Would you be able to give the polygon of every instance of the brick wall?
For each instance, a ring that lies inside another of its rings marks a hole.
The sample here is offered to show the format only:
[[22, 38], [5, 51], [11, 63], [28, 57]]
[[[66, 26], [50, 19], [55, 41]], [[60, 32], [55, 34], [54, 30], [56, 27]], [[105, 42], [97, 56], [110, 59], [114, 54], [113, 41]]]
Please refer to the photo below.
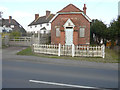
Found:
[[[54, 20], [51, 25], [51, 43], [54, 44], [58, 44], [60, 41], [61, 44], [65, 44], [65, 33], [63, 25], [64, 25], [66, 21], [70, 18], [71, 20], [74, 24], [75, 25], [73, 33], [73, 42], [75, 45], [82, 44], [90, 43], [90, 22], [81, 14], [61, 14], [63, 15], [58, 15]], [[80, 38], [79, 36], [79, 32], [80, 26], [83, 27], [85, 27], [85, 37], [84, 38]], [[61, 36], [59, 38], [57, 37], [56, 36], [55, 28], [56, 26], [60, 26], [61, 34]]]

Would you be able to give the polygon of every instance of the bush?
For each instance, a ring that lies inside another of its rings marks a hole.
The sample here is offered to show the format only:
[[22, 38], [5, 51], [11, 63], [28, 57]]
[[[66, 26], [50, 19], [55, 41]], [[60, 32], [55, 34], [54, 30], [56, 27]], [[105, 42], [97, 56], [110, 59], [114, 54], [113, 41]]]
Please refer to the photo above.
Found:
[[21, 33], [17, 31], [12, 32], [10, 34], [10, 38], [14, 38], [12, 37], [16, 38], [21, 36]]

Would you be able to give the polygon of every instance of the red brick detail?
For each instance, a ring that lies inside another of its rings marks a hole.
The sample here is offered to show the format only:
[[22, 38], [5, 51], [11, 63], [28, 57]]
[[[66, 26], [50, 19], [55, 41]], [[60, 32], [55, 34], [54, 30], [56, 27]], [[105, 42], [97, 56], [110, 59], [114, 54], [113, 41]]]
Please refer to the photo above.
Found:
[[65, 44], [65, 31], [61, 31], [60, 43], [63, 45]]
[[[72, 29], [74, 29], [73, 32], [73, 42], [75, 45], [82, 44], [90, 43], [90, 22], [81, 14], [61, 14], [63, 15], [59, 15], [52, 21], [51, 26], [51, 43], [58, 44], [60, 41], [61, 44], [65, 44], [65, 31], [61, 30], [65, 28], [63, 26], [68, 19], [72, 19], [70, 20], [74, 23], [75, 27]], [[79, 33], [80, 26], [83, 27], [85, 27], [85, 37], [84, 38], [80, 38]], [[55, 26], [59, 26], [61, 31], [61, 35], [60, 38], [58, 38], [54, 35], [56, 35], [55, 30]]]
[[68, 5], [61, 10], [57, 12], [84, 12], [72, 4], [70, 4]]
[[73, 31], [73, 43], [74, 45], [78, 45], [78, 38], [79, 40], [78, 35], [78, 31]]

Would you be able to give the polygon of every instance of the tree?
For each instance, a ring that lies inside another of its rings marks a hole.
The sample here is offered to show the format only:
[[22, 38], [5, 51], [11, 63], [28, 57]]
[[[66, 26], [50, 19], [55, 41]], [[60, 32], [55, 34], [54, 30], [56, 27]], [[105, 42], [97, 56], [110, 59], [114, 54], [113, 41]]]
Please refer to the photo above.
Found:
[[[120, 42], [120, 15], [117, 20], [113, 20], [110, 24], [110, 26], [108, 28], [108, 35], [107, 39], [110, 40], [111, 40], [112, 48], [114, 45], [114, 43], [117, 39], [118, 41], [119, 42]], [[118, 43], [118, 44], [119, 44], [119, 43]]]
[[[96, 19], [94, 20], [92, 20], [90, 31], [91, 31], [91, 41], [92, 39], [91, 44], [93, 41], [96, 42], [97, 44], [101, 44], [100, 43], [103, 38], [103, 43], [105, 43], [105, 41], [107, 29], [106, 25], [101, 21]], [[95, 36], [93, 39], [93, 35], [95, 35]]]
[[120, 47], [120, 15], [118, 18], [117, 28], [118, 26], [118, 44]]
[[[110, 24], [108, 28], [106, 26], [103, 22], [96, 19], [97, 20], [92, 20], [91, 26], [90, 31], [91, 29], [91, 43], [95, 43], [96, 41], [97, 45], [98, 43], [99, 45], [102, 38], [104, 45], [106, 41], [109, 40], [111, 41], [111, 48], [113, 48], [114, 44], [115, 41], [118, 40], [118, 45], [120, 45], [120, 16], [116, 19], [118, 20], [113, 20]], [[94, 34], [95, 36], [93, 39]]]
[[16, 38], [21, 36], [21, 33], [17, 31], [14, 31], [10, 33], [10, 38]]

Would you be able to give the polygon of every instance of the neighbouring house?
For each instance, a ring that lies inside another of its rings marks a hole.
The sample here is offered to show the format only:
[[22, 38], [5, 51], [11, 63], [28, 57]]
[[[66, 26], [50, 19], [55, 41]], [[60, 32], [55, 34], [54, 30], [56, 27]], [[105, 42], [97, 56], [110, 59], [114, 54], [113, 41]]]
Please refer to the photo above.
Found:
[[9, 27], [5, 27], [5, 25], [3, 28], [3, 20], [4, 19], [0, 18], [0, 32], [2, 33], [3, 32], [7, 32], [12, 31], [12, 28], [8, 26]]
[[51, 14], [51, 12], [47, 10], [46, 13], [46, 15], [44, 16], [39, 16], [39, 14], [35, 14], [35, 20], [31, 23], [28, 25], [28, 30], [26, 31], [30, 32], [34, 32], [37, 33], [38, 31], [42, 34], [50, 34], [51, 28], [51, 23], [49, 21], [53, 18], [54, 14]]
[[61, 43], [63, 45], [73, 45], [71, 44], [80, 45], [89, 45], [90, 43], [90, 24], [91, 20], [86, 14], [86, 4], [84, 4], [83, 11], [78, 8], [72, 4], [69, 4], [69, 5], [65, 7], [61, 10], [57, 12], [55, 16], [52, 18], [50, 22], [51, 22], [51, 44], [57, 44]]
[[12, 19], [12, 16], [9, 16], [9, 19], [3, 19], [5, 18], [0, 19], [1, 24], [0, 25], [1, 25], [3, 29], [2, 28], [2, 32], [8, 32], [17, 31], [21, 33], [21, 35], [23, 35], [24, 36], [26, 32], [24, 28], [14, 19]]

